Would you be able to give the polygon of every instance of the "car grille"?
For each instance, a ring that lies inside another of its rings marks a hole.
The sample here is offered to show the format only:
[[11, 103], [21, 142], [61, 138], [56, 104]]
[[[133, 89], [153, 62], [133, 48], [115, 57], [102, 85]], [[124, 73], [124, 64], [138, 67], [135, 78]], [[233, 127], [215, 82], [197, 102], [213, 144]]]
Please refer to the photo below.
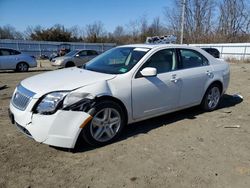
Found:
[[13, 95], [12, 100], [12, 104], [17, 108], [20, 110], [24, 111], [28, 105], [30, 101], [35, 94], [35, 93], [25, 88], [21, 85], [18, 85], [16, 91]]

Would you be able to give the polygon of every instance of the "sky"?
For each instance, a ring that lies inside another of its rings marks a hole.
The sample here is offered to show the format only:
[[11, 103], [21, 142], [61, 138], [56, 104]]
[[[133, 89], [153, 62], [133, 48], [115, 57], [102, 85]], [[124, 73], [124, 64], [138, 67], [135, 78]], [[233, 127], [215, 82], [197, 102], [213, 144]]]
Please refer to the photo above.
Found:
[[88, 24], [92, 24], [96, 21], [101, 21], [108, 32], [112, 32], [116, 26], [120, 25], [125, 26], [132, 21], [139, 19], [145, 15], [149, 23], [156, 17], [159, 16], [164, 23], [163, 8], [171, 5], [172, 0], [0, 0], [0, 26], [11, 25], [15, 27], [17, 31], [23, 32], [28, 26], [35, 26], [40, 25], [46, 28], [50, 27], [56, 24], [61, 24], [68, 28], [75, 26], [82, 28]]

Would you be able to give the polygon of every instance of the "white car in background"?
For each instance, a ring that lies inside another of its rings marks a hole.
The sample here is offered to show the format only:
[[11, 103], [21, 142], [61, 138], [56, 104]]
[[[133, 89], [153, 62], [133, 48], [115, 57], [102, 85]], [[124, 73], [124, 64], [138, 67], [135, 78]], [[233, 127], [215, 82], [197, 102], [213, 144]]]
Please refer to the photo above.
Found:
[[0, 70], [15, 70], [19, 72], [24, 72], [28, 71], [28, 69], [33, 67], [37, 67], [37, 63], [35, 58], [29, 55], [25, 54], [13, 49], [4, 48], [0, 48]]
[[81, 66], [89, 61], [98, 55], [98, 52], [94, 50], [74, 50], [70, 52], [63, 56], [54, 58], [51, 60], [51, 64], [54, 66], [65, 67]]
[[229, 82], [230, 71], [228, 63], [216, 59], [201, 49], [184, 45], [129, 45], [117, 47], [110, 50], [93, 59], [81, 68], [70, 68], [53, 71], [34, 76], [24, 80], [19, 84], [15, 90], [10, 103], [10, 117], [12, 121], [24, 133], [38, 142], [61, 147], [70, 148], [74, 147], [79, 136], [84, 138], [86, 142], [98, 146], [107, 144], [115, 140], [121, 133], [125, 125], [182, 109], [197, 105], [201, 105], [204, 110], [211, 111], [217, 108], [220, 98], [225, 92], [228, 86]]

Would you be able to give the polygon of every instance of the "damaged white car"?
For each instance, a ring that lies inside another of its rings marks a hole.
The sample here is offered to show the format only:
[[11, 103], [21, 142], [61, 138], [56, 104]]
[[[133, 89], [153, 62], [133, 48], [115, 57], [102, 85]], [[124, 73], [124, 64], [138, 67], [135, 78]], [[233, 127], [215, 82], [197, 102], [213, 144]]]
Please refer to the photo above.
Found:
[[76, 142], [79, 137], [83, 137], [85, 141], [93, 145], [104, 145], [113, 141], [119, 136], [125, 125], [175, 111], [197, 105], [201, 105], [206, 111], [211, 111], [217, 108], [221, 96], [226, 90], [228, 86], [230, 73], [229, 66], [226, 62], [216, 59], [201, 49], [184, 45], [151, 45], [143, 44], [141, 45], [129, 45], [117, 47], [106, 52], [95, 58], [83, 66], [83, 68], [69, 68], [49, 72], [34, 76], [24, 80], [19, 84], [15, 90], [11, 100], [9, 114], [12, 121], [21, 131], [38, 142], [66, 148], [74, 148]]

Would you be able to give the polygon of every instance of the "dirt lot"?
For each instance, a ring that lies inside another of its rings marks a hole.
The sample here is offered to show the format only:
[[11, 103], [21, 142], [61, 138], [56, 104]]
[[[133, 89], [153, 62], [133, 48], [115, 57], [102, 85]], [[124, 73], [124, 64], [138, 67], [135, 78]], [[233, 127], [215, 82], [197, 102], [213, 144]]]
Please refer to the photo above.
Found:
[[[115, 143], [101, 148], [91, 148], [82, 142], [75, 153], [37, 143], [21, 134], [10, 122], [7, 115], [7, 110], [11, 95], [15, 87], [22, 79], [52, 69], [45, 66], [35, 69], [28, 73], [13, 73], [12, 71], [0, 72], [0, 86], [5, 84], [9, 87], [0, 91], [0, 187], [119, 187], [214, 187], [218, 188], [223, 187], [231, 188], [250, 187], [250, 68], [250, 64], [231, 64], [231, 82], [227, 93], [222, 99], [219, 110], [209, 113], [204, 113], [197, 108], [193, 108], [156, 118], [129, 126], [125, 130], [121, 139]], [[243, 102], [232, 95], [239, 92], [244, 98]]]

